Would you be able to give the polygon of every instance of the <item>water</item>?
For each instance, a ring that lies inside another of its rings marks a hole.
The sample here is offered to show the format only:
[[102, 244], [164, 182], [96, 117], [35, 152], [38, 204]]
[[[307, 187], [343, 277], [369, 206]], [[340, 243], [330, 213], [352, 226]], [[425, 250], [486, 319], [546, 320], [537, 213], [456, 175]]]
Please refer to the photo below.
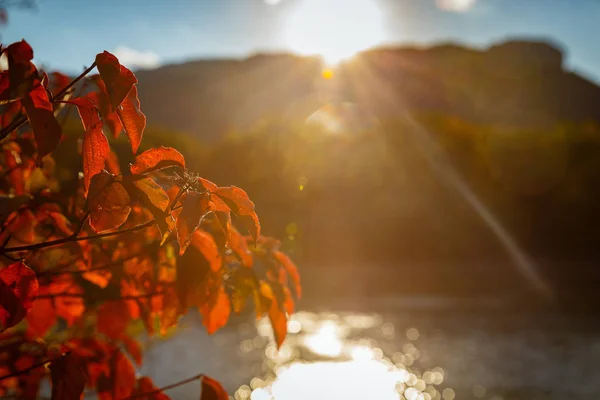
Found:
[[[235, 319], [231, 327], [214, 336], [204, 334], [197, 317], [191, 315], [186, 318], [179, 333], [168, 341], [149, 341], [143, 372], [153, 377], [158, 385], [164, 385], [203, 372], [221, 381], [235, 400], [365, 399], [380, 400], [396, 399], [419, 400], [485, 399], [498, 400], [523, 399], [596, 399], [600, 397], [600, 332], [596, 332], [594, 318], [541, 313], [534, 314], [484, 310], [477, 311], [421, 310], [389, 307], [378, 312], [322, 311], [299, 311], [288, 322], [290, 334], [279, 352], [272, 343], [269, 323], [266, 319], [250, 324], [247, 318]], [[168, 392], [176, 399], [198, 398], [199, 385], [188, 385]]]

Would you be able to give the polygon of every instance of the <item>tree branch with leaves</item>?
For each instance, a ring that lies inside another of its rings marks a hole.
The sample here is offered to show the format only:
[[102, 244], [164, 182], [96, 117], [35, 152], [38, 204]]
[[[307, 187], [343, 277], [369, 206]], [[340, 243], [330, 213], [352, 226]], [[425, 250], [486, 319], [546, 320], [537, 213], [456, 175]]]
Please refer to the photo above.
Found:
[[[250, 298], [254, 306], [256, 318], [269, 317], [277, 346], [283, 343], [287, 330], [287, 319], [294, 309], [294, 299], [301, 296], [300, 277], [292, 260], [280, 250], [280, 241], [262, 235], [255, 206], [244, 190], [234, 186], [222, 187], [188, 170], [183, 156], [174, 148], [158, 147], [138, 153], [146, 123], [138, 98], [136, 76], [107, 51], [97, 55], [93, 65], [73, 80], [60, 73], [39, 71], [32, 63], [33, 51], [24, 40], [0, 49], [8, 57], [8, 70], [0, 72], [0, 307], [0, 394], [35, 399], [42, 379], [50, 373], [53, 400], [78, 399], [86, 388], [97, 393], [100, 399], [168, 398], [164, 390], [202, 379], [202, 399], [228, 399], [227, 394], [216, 380], [201, 374], [158, 389], [148, 377], [136, 378], [136, 368], [143, 363], [143, 348], [128, 332], [130, 325], [140, 320], [149, 335], [163, 335], [176, 327], [180, 317], [194, 309], [201, 314], [204, 326], [210, 335], [226, 325], [231, 312], [243, 313]], [[77, 154], [81, 168], [74, 188], [56, 176], [53, 154], [65, 139], [57, 115], [76, 108], [82, 123], [81, 145]], [[123, 170], [110, 146], [123, 132], [128, 140], [134, 162]]]

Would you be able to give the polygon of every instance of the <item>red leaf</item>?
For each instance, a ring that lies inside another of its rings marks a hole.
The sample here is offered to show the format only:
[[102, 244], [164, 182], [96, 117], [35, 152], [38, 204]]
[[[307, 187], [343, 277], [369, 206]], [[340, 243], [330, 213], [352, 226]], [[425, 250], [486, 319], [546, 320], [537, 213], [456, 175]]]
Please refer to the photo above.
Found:
[[117, 58], [109, 52], [105, 51], [103, 53], [97, 54], [95, 62], [101, 77], [104, 82], [110, 101], [111, 110], [115, 111], [131, 91], [132, 87], [137, 83], [137, 79], [131, 71], [125, 67], [121, 66]]
[[33, 305], [33, 301], [37, 295], [39, 285], [33, 270], [26, 266], [23, 262], [19, 261], [8, 266], [0, 270], [0, 330], [4, 330], [19, 323], [26, 315]]
[[212, 193], [217, 191], [219, 188], [216, 184], [206, 179], [199, 177], [198, 176], [197, 181], [205, 190], [206, 190]]
[[295, 286], [296, 297], [300, 298], [302, 293], [300, 281], [300, 276], [298, 272], [297, 268], [295, 264], [287, 255], [282, 252], [278, 251], [274, 251], [273, 254], [275, 258], [283, 267], [292, 280]]
[[142, 363], [142, 349], [138, 341], [129, 337], [125, 337], [122, 339], [126, 350], [134, 360], [139, 367]]
[[[136, 384], [135, 369], [127, 357], [120, 351], [116, 351], [113, 360], [111, 360], [111, 372], [110, 377], [106, 375], [101, 375], [97, 385], [98, 394], [101, 400], [109, 400], [125, 399], [132, 395]], [[113, 392], [115, 395], [113, 398]]]
[[120, 166], [119, 162], [118, 157], [114, 151], [110, 150], [110, 151], [106, 159], [105, 166], [106, 170], [110, 173], [114, 175], [116, 175], [120, 174]]
[[[26, 318], [27, 322], [27, 334], [32, 338], [44, 337], [50, 328], [55, 325], [57, 318], [56, 312], [52, 300], [48, 298], [44, 298], [40, 299], [36, 299], [33, 303], [33, 306], [29, 311]], [[42, 285], [39, 289], [39, 295], [44, 295], [49, 294], [48, 287]]]
[[65, 320], [68, 326], [72, 326], [75, 321], [82, 315], [85, 310], [85, 305], [82, 297], [77, 297], [83, 294], [83, 290], [74, 280], [73, 276], [64, 274], [58, 277], [47, 286], [48, 290], [48, 294], [55, 295], [65, 294], [68, 296], [58, 296], [54, 299], [55, 311], [57, 316]]
[[62, 130], [54, 115], [52, 105], [49, 100], [47, 92], [43, 86], [38, 85], [22, 99], [22, 103], [25, 109], [32, 127], [38, 150], [38, 160], [55, 150], [61, 140], [62, 134]]
[[245, 191], [235, 186], [231, 186], [229, 187], [219, 187], [214, 193], [221, 198], [246, 227], [255, 241], [260, 235], [260, 225], [257, 214], [254, 210], [254, 203], [249, 198]]
[[159, 391], [152, 381], [151, 378], [143, 376], [143, 377], [138, 378], [138, 387], [135, 393], [136, 399], [145, 400], [170, 400], [170, 398], [165, 394]]
[[208, 333], [212, 334], [225, 325], [228, 321], [231, 309], [230, 301], [223, 286], [219, 285], [218, 289], [212, 294], [208, 301], [205, 302], [200, 308], [200, 312], [203, 317], [203, 323]]
[[117, 111], [120, 121], [129, 139], [133, 153], [136, 153], [140, 144], [146, 124], [146, 118], [140, 109], [137, 87], [134, 85], [125, 99]]
[[97, 328], [99, 332], [104, 334], [111, 339], [120, 339], [125, 332], [131, 320], [131, 317], [127, 305], [121, 301], [109, 301], [104, 303], [98, 308], [97, 319]]
[[177, 231], [177, 237], [180, 248], [180, 254], [184, 253], [190, 243], [193, 233], [199, 225], [202, 219], [208, 213], [208, 195], [195, 192], [188, 192], [183, 200], [183, 208], [177, 219], [176, 229]]
[[83, 358], [73, 353], [70, 353], [52, 361], [49, 367], [51, 374], [52, 387], [51, 400], [75, 400], [80, 399], [84, 389], [88, 377], [85, 368], [85, 362]]
[[149, 149], [136, 157], [135, 162], [130, 168], [133, 175], [146, 174], [150, 172], [174, 166], [178, 166], [183, 170], [185, 170], [185, 158], [176, 149], [162, 146], [161, 147]]
[[24, 40], [20, 40], [22, 41], [13, 43], [6, 48], [5, 51], [8, 57], [10, 57], [12, 62], [17, 63], [26, 63], [31, 61], [34, 57], [32, 47]]
[[249, 249], [246, 241], [242, 235], [234, 228], [229, 228], [229, 239], [227, 244], [230, 249], [237, 255], [244, 266], [248, 267], [252, 267], [253, 263], [253, 259]]
[[104, 168], [105, 164], [110, 152], [110, 149], [108, 141], [102, 130], [103, 125], [95, 105], [89, 98], [77, 98], [68, 102], [76, 105], [85, 131], [83, 142], [83, 166], [85, 194], [87, 195], [89, 188], [90, 182], [93, 176], [100, 173]]
[[204, 257], [208, 262], [212, 271], [217, 272], [219, 271], [222, 265], [222, 258], [216, 243], [215, 242], [213, 237], [209, 233], [204, 231], [198, 228], [193, 234], [191, 241], [191, 243]]
[[200, 400], [228, 400], [229, 398], [228, 394], [219, 382], [205, 375], [202, 379], [202, 390]]
[[50, 89], [54, 96], [63, 89], [68, 86], [71, 81], [71, 79], [67, 76], [62, 73], [58, 72], [51, 72]]
[[117, 177], [102, 170], [102, 172], [92, 177], [90, 187], [88, 198], [88, 209], [90, 212], [90, 226], [97, 232], [101, 232], [112, 229], [116, 229], [126, 221], [131, 209], [129, 195]]

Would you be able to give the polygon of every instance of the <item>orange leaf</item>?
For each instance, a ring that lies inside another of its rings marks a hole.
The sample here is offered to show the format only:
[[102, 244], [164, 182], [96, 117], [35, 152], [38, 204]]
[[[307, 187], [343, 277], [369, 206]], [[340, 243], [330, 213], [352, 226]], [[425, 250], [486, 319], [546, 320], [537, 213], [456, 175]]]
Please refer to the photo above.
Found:
[[135, 393], [136, 399], [145, 400], [170, 400], [170, 398], [165, 394], [159, 391], [159, 389], [157, 388], [149, 377], [144, 376], [139, 378], [138, 379], [138, 387]]
[[176, 149], [160, 146], [162, 147], [149, 149], [136, 157], [135, 162], [130, 168], [133, 175], [146, 174], [150, 172], [174, 166], [178, 166], [185, 171], [185, 158]]
[[[132, 395], [133, 392], [136, 385], [135, 369], [127, 357], [120, 351], [116, 351], [114, 358], [111, 362], [111, 366], [113, 366], [110, 376], [105, 375], [101, 375], [97, 385], [98, 394], [101, 400], [109, 400], [125, 399]], [[113, 392], [115, 396], [113, 398]]]
[[125, 332], [131, 320], [131, 317], [127, 305], [121, 301], [109, 301], [104, 303], [98, 308], [97, 319], [97, 328], [99, 332], [104, 334], [111, 339], [119, 339]]
[[242, 235], [234, 228], [230, 228], [229, 233], [229, 239], [227, 244], [230, 249], [238, 256], [244, 266], [248, 267], [252, 267], [253, 263], [253, 259], [249, 249], [246, 241]]
[[216, 184], [206, 179], [199, 177], [198, 176], [197, 181], [205, 190], [206, 190], [212, 193], [217, 191], [219, 188]]
[[193, 191], [186, 194], [183, 203], [182, 211], [177, 218], [176, 231], [177, 229], [177, 237], [180, 248], [180, 254], [184, 253], [190, 243], [193, 233], [199, 225], [202, 219], [208, 213], [208, 195]]
[[160, 210], [165, 211], [168, 207], [170, 203], [169, 197], [161, 186], [156, 183], [153, 179], [149, 178], [143, 178], [145, 179], [136, 180], [132, 183], [147, 197], [151, 204]]
[[142, 362], [142, 350], [140, 345], [138, 341], [129, 337], [123, 337], [123, 341], [126, 350], [131, 356], [138, 366], [141, 366]]
[[134, 85], [125, 99], [117, 111], [120, 121], [129, 139], [133, 153], [136, 153], [140, 144], [146, 124], [146, 118], [140, 109], [137, 87]]
[[260, 294], [271, 302], [270, 303], [268, 314], [272, 327], [277, 347], [280, 347], [284, 341], [287, 334], [287, 318], [285, 310], [281, 309], [277, 300], [273, 293], [272, 289], [267, 282], [261, 281], [260, 284]]
[[15, 325], [24, 318], [33, 305], [33, 301], [38, 293], [39, 285], [34, 272], [21, 261], [12, 264], [0, 270], [0, 330], [4, 330]]
[[62, 130], [54, 115], [52, 105], [49, 100], [47, 92], [43, 86], [38, 85], [23, 98], [22, 102], [32, 127], [38, 151], [38, 160], [55, 150], [61, 140], [62, 134]]
[[254, 209], [254, 203], [249, 198], [245, 191], [235, 186], [231, 186], [229, 187], [219, 187], [214, 193], [221, 198], [246, 227], [255, 241], [260, 235], [260, 225], [257, 214]]
[[219, 284], [219, 287], [211, 296], [200, 308], [200, 312], [203, 317], [203, 323], [208, 333], [212, 334], [225, 325], [228, 321], [231, 309], [230, 301], [223, 286]]
[[83, 142], [83, 161], [84, 183], [86, 194], [89, 188], [90, 182], [93, 176], [100, 173], [104, 168], [105, 164], [110, 152], [110, 149], [108, 141], [102, 130], [103, 125], [96, 107], [90, 99], [86, 98], [77, 98], [68, 102], [76, 105], [85, 131]]
[[222, 265], [222, 258], [216, 243], [215, 242], [213, 237], [209, 233], [204, 231], [198, 228], [192, 235], [191, 243], [204, 257], [208, 262], [212, 271], [217, 272], [219, 271]]
[[[52, 300], [48, 298], [44, 298], [40, 299], [37, 299], [33, 302], [33, 306], [29, 311], [26, 318], [27, 324], [27, 334], [31, 337], [37, 338], [40, 337], [44, 337], [50, 328], [55, 325], [57, 318], [55, 309]], [[41, 286], [39, 289], [39, 295], [49, 294], [47, 286]]]
[[120, 173], [120, 166], [117, 154], [114, 151], [110, 150], [105, 163], [105, 167], [108, 172], [112, 174], [117, 175]]
[[69, 400], [80, 399], [84, 389], [88, 377], [85, 368], [85, 363], [83, 358], [73, 353], [62, 356], [52, 361], [49, 367], [51, 374], [52, 387], [51, 400]]
[[287, 255], [280, 251], [274, 251], [273, 255], [278, 262], [282, 265], [287, 273], [295, 284], [295, 289], [296, 295], [299, 299], [302, 293], [300, 281], [300, 276], [298, 272], [297, 268], [295, 264]]
[[85, 310], [85, 305], [82, 297], [77, 297], [83, 294], [83, 290], [74, 280], [73, 276], [64, 274], [58, 277], [47, 286], [48, 290], [48, 294], [55, 295], [66, 294], [69, 296], [59, 296], [54, 299], [55, 311], [57, 316], [65, 320], [68, 326], [72, 326], [75, 321], [82, 315]]
[[101, 232], [112, 229], [116, 229], [126, 221], [131, 209], [129, 195], [117, 177], [104, 171], [92, 177], [90, 187], [88, 198], [88, 209], [90, 212], [90, 226], [97, 232]]
[[229, 398], [228, 394], [219, 382], [205, 375], [202, 379], [202, 390], [200, 400], [228, 400]]
[[97, 54], [95, 62], [101, 77], [104, 82], [110, 101], [111, 111], [117, 110], [119, 106], [129, 94], [133, 86], [137, 83], [137, 79], [131, 71], [125, 67], [121, 66], [117, 58], [111, 53], [104, 51], [103, 53]]

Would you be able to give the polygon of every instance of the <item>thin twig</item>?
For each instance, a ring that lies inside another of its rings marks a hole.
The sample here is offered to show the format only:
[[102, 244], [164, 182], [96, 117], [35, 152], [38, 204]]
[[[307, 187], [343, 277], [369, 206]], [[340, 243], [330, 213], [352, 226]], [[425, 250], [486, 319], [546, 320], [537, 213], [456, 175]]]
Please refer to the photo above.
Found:
[[202, 379], [204, 376], [204, 374], [199, 374], [197, 375], [172, 384], [162, 387], [153, 391], [134, 395], [122, 400], [128, 400], [145, 397], [155, 394], [163, 392], [163, 391], [178, 387], [194, 381]]
[[35, 369], [43, 366], [48, 363], [53, 361], [70, 353], [70, 351], [69, 351], [57, 357], [41, 362], [35, 364], [27, 368], [20, 370], [16, 371], [12, 373], [1, 376], [0, 377], [0, 381], [13, 377], [25, 374]]
[[157, 223], [154, 219], [145, 223], [126, 229], [94, 235], [81, 237], [71, 236], [51, 241], [38, 243], [34, 244], [0, 249], [0, 254], [31, 250], [35, 250], [43, 248], [55, 246], [71, 242], [75, 242], [91, 240], [124, 234], [138, 231], [147, 228]]
[[[55, 95], [48, 100], [52, 103], [63, 98], [70, 89], [96, 67], [95, 61], [91, 66], [84, 71], [64, 88]], [[17, 129], [24, 125], [28, 120], [27, 116], [23, 116], [23, 117], [17, 120], [16, 121], [0, 131], [0, 140], [2, 140], [12, 132]]]
[[[133, 300], [155, 297], [165, 295], [168, 291], [159, 291], [161, 292], [156, 292], [133, 296], [121, 296], [115, 297], [103, 298], [100, 300], [107, 301]], [[34, 299], [43, 299], [66, 298], [87, 298], [85, 294], [71, 293], [57, 293], [53, 294], [38, 295]]]

